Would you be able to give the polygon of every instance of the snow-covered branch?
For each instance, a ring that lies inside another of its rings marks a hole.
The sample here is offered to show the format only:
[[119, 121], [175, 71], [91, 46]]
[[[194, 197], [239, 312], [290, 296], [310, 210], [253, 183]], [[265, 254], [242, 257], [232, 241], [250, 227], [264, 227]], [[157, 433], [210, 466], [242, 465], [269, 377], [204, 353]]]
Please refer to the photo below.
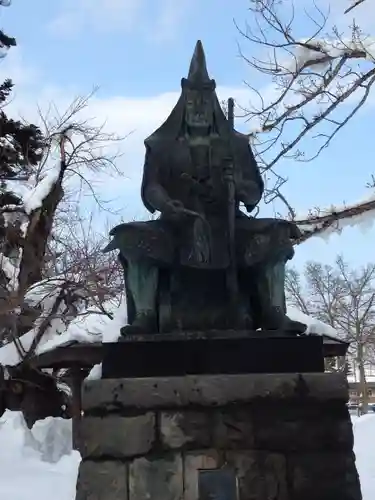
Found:
[[[28, 353], [22, 353], [21, 357], [30, 355], [36, 348], [44, 336], [63, 331], [69, 322], [88, 306], [101, 310], [101, 314], [107, 314], [101, 304], [119, 290], [113, 286], [119, 275], [118, 266], [100, 253], [103, 237], [89, 233], [89, 222], [86, 215], [86, 227], [77, 223], [79, 197], [75, 196], [75, 205], [67, 200], [72, 187], [80, 192], [83, 182], [97, 202], [102, 202], [90, 182], [90, 172], [101, 172], [108, 166], [116, 172], [114, 161], [117, 156], [108, 149], [118, 138], [104, 132], [102, 127], [95, 127], [85, 120], [80, 120], [79, 114], [88, 104], [87, 98], [77, 98], [63, 115], [54, 110], [55, 114], [51, 119], [51, 112], [41, 116], [45, 131], [44, 152], [40, 161], [26, 181], [8, 181], [0, 209], [0, 286], [0, 315], [2, 322], [0, 341], [16, 341], [27, 332], [32, 333], [33, 340]], [[35, 286], [45, 294], [38, 304], [30, 302], [29, 298]]]
[[[242, 56], [252, 69], [270, 79], [273, 88], [266, 97], [250, 85], [258, 97], [257, 102], [252, 102], [252, 106], [245, 110], [256, 145], [257, 152], [265, 170], [270, 169], [284, 157], [304, 161], [312, 160], [325, 148], [348, 121], [354, 116], [367, 100], [375, 80], [375, 39], [363, 32], [359, 26], [354, 23], [348, 29], [348, 33], [339, 32], [336, 27], [329, 27], [328, 16], [316, 7], [314, 17], [306, 15], [306, 22], [310, 19], [312, 32], [302, 39], [296, 35], [298, 19], [293, 6], [287, 15], [291, 2], [271, 0], [257, 0], [250, 9], [255, 20], [254, 25], [246, 25], [244, 29], [238, 28], [245, 41], [250, 44], [249, 52], [255, 56], [247, 57], [245, 51], [241, 50]], [[307, 155], [301, 142], [315, 130], [315, 141], [317, 145], [312, 153]], [[262, 54], [261, 58], [256, 54]]]
[[354, 9], [366, 1], [364, 0], [351, 0], [351, 4], [350, 5], [344, 12], [346, 14], [350, 12]]
[[[308, 12], [300, 8], [299, 4], [284, 0], [255, 0], [250, 4], [250, 22], [243, 27], [237, 27], [244, 40], [240, 52], [243, 59], [250, 67], [252, 78], [262, 79], [263, 91], [248, 82], [253, 94], [250, 106], [242, 110], [249, 127], [249, 137], [263, 172], [267, 172], [266, 202], [278, 197], [283, 201], [280, 190], [285, 181], [276, 170], [279, 162], [286, 159], [305, 162], [315, 159], [331, 142], [369, 100], [375, 80], [375, 38], [363, 31], [355, 21], [345, 30], [341, 31], [331, 23], [328, 4], [324, 13], [316, 4], [312, 4], [313, 12]], [[301, 38], [301, 25], [304, 25], [305, 34]]]
[[370, 227], [375, 220], [375, 195], [365, 200], [351, 205], [337, 206], [333, 206], [324, 210], [318, 208], [310, 212], [306, 217], [297, 217], [294, 221], [298, 226], [301, 231], [302, 236], [297, 243], [301, 243], [313, 236], [320, 236], [325, 237], [333, 233], [341, 234], [342, 230], [346, 227], [352, 227], [360, 225]]

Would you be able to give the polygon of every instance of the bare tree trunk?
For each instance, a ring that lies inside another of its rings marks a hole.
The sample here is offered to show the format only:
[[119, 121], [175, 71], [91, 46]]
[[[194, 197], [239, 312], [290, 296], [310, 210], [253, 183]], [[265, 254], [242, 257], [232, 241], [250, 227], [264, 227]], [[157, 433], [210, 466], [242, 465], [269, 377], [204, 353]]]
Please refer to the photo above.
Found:
[[359, 372], [360, 399], [361, 408], [360, 409], [360, 414], [362, 415], [368, 413], [368, 394], [366, 378], [363, 348], [362, 343], [358, 347], [357, 359]]

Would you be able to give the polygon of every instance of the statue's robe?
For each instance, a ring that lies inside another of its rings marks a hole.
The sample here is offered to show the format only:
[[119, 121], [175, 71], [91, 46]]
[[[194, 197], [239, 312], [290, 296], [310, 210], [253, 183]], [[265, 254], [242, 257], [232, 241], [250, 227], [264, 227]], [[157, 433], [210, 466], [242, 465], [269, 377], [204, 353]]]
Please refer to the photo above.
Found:
[[[195, 216], [189, 216], [181, 220], [174, 221], [163, 215], [156, 220], [123, 224], [114, 228], [111, 232], [116, 238], [113, 248], [119, 248], [122, 255], [126, 258], [148, 258], [162, 266], [178, 265], [214, 269], [226, 269], [230, 264], [229, 239], [228, 191], [223, 178], [223, 167], [231, 156], [233, 162], [235, 183], [239, 184], [241, 180], [250, 181], [256, 190], [252, 206], [246, 206], [248, 211], [253, 210], [262, 197], [264, 186], [259, 170], [248, 143], [247, 137], [237, 132], [232, 135], [231, 142], [217, 134], [211, 137], [210, 143], [205, 152], [207, 160], [199, 165], [193, 156], [194, 151], [185, 135], [175, 139], [161, 138], [146, 143], [146, 154], [142, 187], [142, 198], [146, 208], [153, 212], [157, 209], [158, 199], [162, 196], [181, 201], [185, 208], [201, 214], [208, 223], [202, 226]], [[246, 216], [239, 208], [240, 199], [236, 195], [235, 240], [237, 255], [237, 266], [242, 267], [250, 267], [257, 264], [291, 258], [293, 254], [292, 239], [299, 235], [295, 226], [289, 222], [275, 219], [259, 219]], [[200, 231], [209, 247], [208, 259], [201, 261], [199, 252]], [[208, 199], [196, 188], [196, 183], [210, 186]]]

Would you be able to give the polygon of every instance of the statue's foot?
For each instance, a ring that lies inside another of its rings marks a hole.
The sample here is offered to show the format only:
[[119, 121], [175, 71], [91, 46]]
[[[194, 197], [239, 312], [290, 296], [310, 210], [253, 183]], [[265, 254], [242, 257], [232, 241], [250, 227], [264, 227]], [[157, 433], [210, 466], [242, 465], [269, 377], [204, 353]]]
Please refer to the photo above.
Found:
[[273, 331], [277, 330], [281, 332], [290, 333], [296, 335], [301, 334], [305, 332], [307, 327], [306, 325], [300, 322], [292, 320], [278, 307], [272, 307], [264, 319], [262, 327], [263, 330], [268, 330]]
[[149, 334], [157, 332], [157, 323], [155, 314], [152, 312], [145, 312], [137, 315], [132, 324], [122, 327], [120, 331], [121, 335], [124, 336], [138, 334]]
[[307, 325], [298, 321], [292, 320], [286, 315], [285, 316], [285, 320], [284, 329], [287, 331], [298, 334], [301, 334], [305, 332], [307, 328]]

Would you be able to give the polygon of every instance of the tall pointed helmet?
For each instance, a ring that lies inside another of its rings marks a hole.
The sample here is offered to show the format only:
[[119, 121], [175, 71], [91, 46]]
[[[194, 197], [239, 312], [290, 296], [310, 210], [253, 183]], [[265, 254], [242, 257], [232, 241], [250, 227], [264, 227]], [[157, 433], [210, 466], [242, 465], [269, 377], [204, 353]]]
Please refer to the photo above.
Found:
[[182, 79], [181, 84], [183, 88], [202, 89], [214, 90], [216, 88], [216, 84], [215, 80], [210, 79], [208, 74], [205, 55], [203, 47], [201, 40], [198, 40], [196, 44], [194, 52], [191, 61], [189, 69], [188, 77]]
[[211, 91], [211, 96], [215, 120], [215, 124], [221, 135], [228, 133], [228, 123], [219, 102], [215, 91], [216, 85], [215, 80], [209, 78], [202, 42], [199, 39], [196, 44], [193, 56], [190, 65], [188, 77], [181, 79], [182, 91], [178, 101], [163, 124], [148, 137], [145, 141], [146, 148], [150, 148], [157, 140], [173, 140], [181, 134], [184, 129], [184, 121], [186, 101], [186, 93], [189, 89], [200, 91]]

